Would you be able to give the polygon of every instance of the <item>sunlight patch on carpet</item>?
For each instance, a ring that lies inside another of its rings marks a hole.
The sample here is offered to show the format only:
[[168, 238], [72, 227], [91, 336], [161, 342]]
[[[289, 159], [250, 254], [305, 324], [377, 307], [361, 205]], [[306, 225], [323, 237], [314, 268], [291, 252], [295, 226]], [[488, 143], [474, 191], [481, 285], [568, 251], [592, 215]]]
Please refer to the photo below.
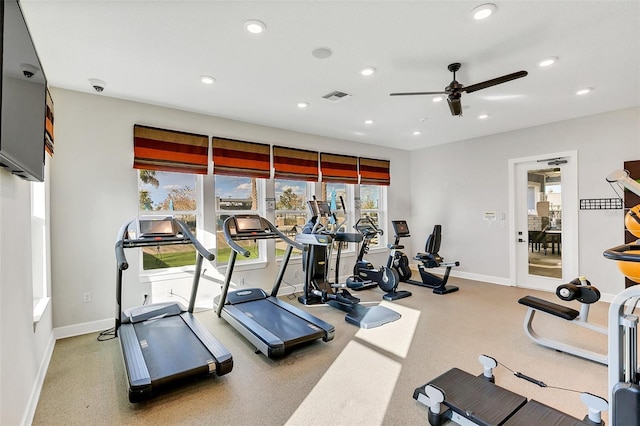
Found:
[[355, 341], [350, 341], [345, 348], [287, 422], [286, 426], [309, 425], [354, 425], [365, 424], [374, 425], [382, 423], [397, 380], [401, 370], [401, 364]]
[[355, 335], [355, 337], [405, 359], [406, 358], [420, 317], [420, 311], [385, 301], [381, 301], [380, 306], [384, 306], [401, 314], [401, 318], [398, 320], [380, 327], [369, 329], [360, 329]]

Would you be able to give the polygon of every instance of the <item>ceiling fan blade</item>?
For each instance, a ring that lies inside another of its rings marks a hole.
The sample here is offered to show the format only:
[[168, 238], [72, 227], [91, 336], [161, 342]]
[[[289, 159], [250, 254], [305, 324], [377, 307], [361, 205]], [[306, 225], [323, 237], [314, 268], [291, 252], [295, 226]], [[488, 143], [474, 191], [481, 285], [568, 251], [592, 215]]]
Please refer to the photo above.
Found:
[[513, 73], [482, 82], [464, 87], [462, 90], [467, 93], [470, 93], [499, 84], [523, 77], [528, 75], [528, 71], [519, 71], [514, 73]]
[[461, 116], [462, 114], [462, 107], [461, 103], [460, 98], [456, 98], [458, 99], [447, 99], [449, 107], [453, 116]]
[[395, 93], [391, 93], [390, 96], [397, 96], [416, 95], [437, 95], [448, 94], [445, 92], [440, 91], [438, 92], [413, 92]]

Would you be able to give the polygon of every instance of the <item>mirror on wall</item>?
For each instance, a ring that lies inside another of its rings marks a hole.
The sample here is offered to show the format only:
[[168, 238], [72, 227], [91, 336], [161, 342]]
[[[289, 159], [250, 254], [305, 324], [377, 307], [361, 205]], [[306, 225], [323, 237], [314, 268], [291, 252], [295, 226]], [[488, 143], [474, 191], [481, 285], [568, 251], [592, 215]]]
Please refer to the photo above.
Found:
[[528, 235], [529, 250], [528, 255], [529, 274], [557, 278], [562, 278], [562, 183], [560, 168], [549, 168], [538, 170], [529, 170], [528, 175], [527, 195]]

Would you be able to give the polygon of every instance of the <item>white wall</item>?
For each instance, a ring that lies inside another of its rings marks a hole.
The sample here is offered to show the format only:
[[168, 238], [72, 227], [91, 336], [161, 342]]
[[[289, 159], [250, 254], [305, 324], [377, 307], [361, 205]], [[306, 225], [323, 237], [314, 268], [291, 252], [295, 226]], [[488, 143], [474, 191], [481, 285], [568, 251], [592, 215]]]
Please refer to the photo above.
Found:
[[[109, 322], [115, 315], [115, 273], [114, 244], [117, 231], [124, 221], [137, 216], [138, 206], [137, 172], [132, 168], [133, 154], [133, 125], [137, 123], [170, 129], [323, 151], [391, 160], [392, 183], [389, 192], [390, 217], [406, 216], [410, 208], [408, 152], [304, 134], [138, 103], [118, 100], [102, 96], [57, 89], [52, 92], [55, 101], [56, 153], [52, 167], [51, 205], [54, 327], [62, 328], [85, 324], [87, 330], [110, 326]], [[135, 256], [130, 256], [131, 266], [125, 273], [124, 307], [141, 304], [141, 295], [150, 289], [138, 282], [138, 266]], [[242, 276], [252, 285], [270, 288], [276, 275], [276, 266], [272, 264], [266, 269], [243, 274], [234, 274], [236, 283]], [[82, 294], [91, 291], [93, 302], [83, 303]], [[65, 329], [65, 334], [74, 334], [74, 329]], [[386, 256], [382, 254], [378, 263], [383, 263]]]
[[[509, 235], [509, 198], [508, 159], [575, 150], [578, 152], [579, 198], [615, 198], [615, 193], [604, 179], [611, 171], [622, 168], [624, 161], [640, 159], [640, 108], [633, 108], [438, 146], [411, 152], [412, 214], [410, 225], [413, 237], [411, 242], [412, 252], [424, 250], [424, 240], [435, 224], [442, 224], [443, 239], [440, 254], [450, 261], [459, 260], [461, 265], [453, 274], [505, 284], [514, 284], [513, 277], [509, 276], [509, 242], [514, 236]], [[605, 259], [601, 254], [605, 249], [623, 243], [623, 210], [605, 211], [585, 211], [579, 211], [579, 274], [586, 275], [603, 293], [616, 294], [624, 288], [624, 279], [613, 262]], [[506, 225], [489, 227], [483, 219], [483, 212], [507, 213]]]
[[31, 252], [31, 214], [30, 183], [12, 175], [4, 169], [0, 169], [0, 425], [16, 425], [30, 422], [53, 346], [51, 305], [44, 313], [34, 332], [33, 326], [33, 294]]

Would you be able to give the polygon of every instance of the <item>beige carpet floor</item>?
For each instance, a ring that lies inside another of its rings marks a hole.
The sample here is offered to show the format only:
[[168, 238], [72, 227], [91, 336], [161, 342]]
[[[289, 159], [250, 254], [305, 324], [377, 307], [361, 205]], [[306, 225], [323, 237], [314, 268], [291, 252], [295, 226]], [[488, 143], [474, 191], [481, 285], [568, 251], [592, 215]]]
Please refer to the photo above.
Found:
[[[363, 330], [344, 322], [344, 313], [327, 306], [302, 307], [336, 326], [335, 340], [328, 342], [317, 341], [275, 361], [255, 352], [251, 344], [212, 311], [200, 311], [196, 316], [233, 354], [234, 370], [222, 377], [213, 377], [164, 393], [149, 401], [137, 404], [128, 403], [123, 365], [118, 340], [96, 341], [97, 333], [57, 341], [34, 418], [34, 425], [303, 425], [427, 425], [427, 408], [412, 398], [413, 390], [454, 366], [477, 375], [482, 371], [477, 359], [480, 354], [490, 355], [508, 367], [555, 386], [607, 396], [607, 371], [606, 366], [537, 345], [525, 336], [522, 324], [527, 309], [516, 301], [527, 293], [560, 303], [554, 294], [452, 278], [450, 282], [460, 287], [460, 291], [446, 295], [434, 295], [430, 289], [403, 284], [400, 288], [412, 291], [414, 296], [385, 305], [403, 314], [401, 320], [375, 329]], [[527, 397], [552, 406], [582, 419], [586, 413], [577, 393], [537, 386], [515, 377], [507, 368], [499, 367], [495, 372], [497, 384]], [[606, 338], [557, 318], [539, 314], [533, 322], [539, 333], [606, 353]], [[605, 325], [608, 304], [599, 301], [591, 308], [590, 321]], [[365, 301], [378, 302], [383, 294], [379, 289], [356, 293]], [[294, 298], [282, 296], [293, 304], [301, 306]], [[578, 309], [577, 304], [561, 302]]]

